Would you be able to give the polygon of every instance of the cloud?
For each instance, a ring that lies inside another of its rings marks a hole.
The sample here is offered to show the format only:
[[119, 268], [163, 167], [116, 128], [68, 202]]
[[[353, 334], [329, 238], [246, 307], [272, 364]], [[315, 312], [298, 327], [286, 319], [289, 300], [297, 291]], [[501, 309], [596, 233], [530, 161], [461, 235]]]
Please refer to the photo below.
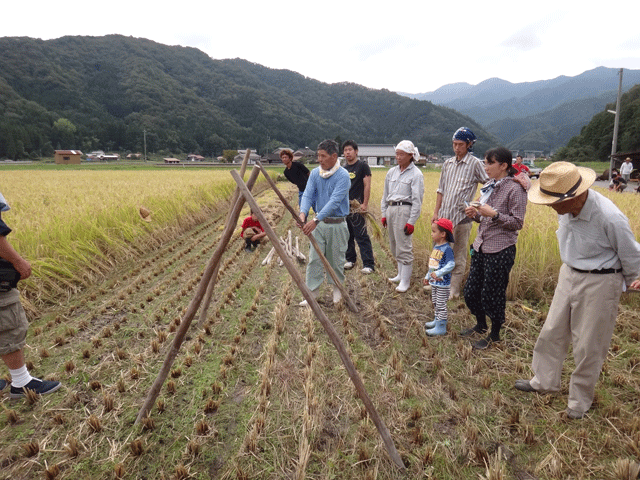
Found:
[[506, 47], [514, 48], [518, 50], [525, 51], [529, 51], [537, 48], [542, 46], [542, 42], [536, 33], [531, 31], [520, 31], [503, 41], [500, 45]]

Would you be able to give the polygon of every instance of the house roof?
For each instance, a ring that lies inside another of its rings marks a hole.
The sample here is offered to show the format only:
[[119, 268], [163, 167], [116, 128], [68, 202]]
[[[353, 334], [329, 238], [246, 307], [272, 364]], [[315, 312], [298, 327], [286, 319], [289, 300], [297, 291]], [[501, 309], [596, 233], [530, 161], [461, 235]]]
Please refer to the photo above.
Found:
[[55, 154], [68, 155], [82, 155], [82, 152], [78, 150], [55, 150]]
[[366, 144], [364, 145], [360, 144], [358, 150], [358, 157], [395, 157], [395, 145], [377, 144]]
[[297, 155], [306, 156], [315, 156], [316, 154], [316, 152], [307, 147], [305, 147], [303, 148], [298, 150], [294, 152], [294, 155], [299, 154]]

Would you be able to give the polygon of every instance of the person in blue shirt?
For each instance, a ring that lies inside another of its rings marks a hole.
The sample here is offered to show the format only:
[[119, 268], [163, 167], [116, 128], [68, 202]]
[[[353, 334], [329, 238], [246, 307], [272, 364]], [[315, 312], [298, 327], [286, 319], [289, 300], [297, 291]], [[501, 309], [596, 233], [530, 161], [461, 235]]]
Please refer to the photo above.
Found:
[[[338, 156], [339, 148], [337, 142], [330, 140], [325, 140], [318, 145], [317, 153], [320, 166], [311, 171], [300, 205], [300, 219], [304, 224], [302, 228], [305, 235], [312, 234], [340, 281], [344, 283], [344, 266], [349, 234], [346, 222], [346, 217], [349, 213], [349, 193], [351, 182], [349, 174], [338, 162]], [[325, 277], [325, 272], [323, 264], [314, 248], [310, 245], [309, 261], [306, 272], [306, 283], [316, 299]], [[334, 285], [333, 290], [333, 301], [335, 305], [343, 298], [340, 289]], [[314, 218], [308, 219], [309, 210], [315, 205], [317, 214]], [[307, 306], [306, 300], [299, 305]], [[331, 276], [327, 280], [332, 283]]]
[[424, 285], [430, 285], [435, 315], [434, 321], [425, 323], [426, 334], [430, 336], [437, 336], [446, 334], [446, 326], [448, 318], [447, 302], [451, 287], [451, 273], [455, 267], [454, 254], [450, 244], [454, 242], [452, 222], [445, 218], [441, 218], [431, 224], [431, 235], [434, 245], [429, 260], [429, 270], [423, 281]]

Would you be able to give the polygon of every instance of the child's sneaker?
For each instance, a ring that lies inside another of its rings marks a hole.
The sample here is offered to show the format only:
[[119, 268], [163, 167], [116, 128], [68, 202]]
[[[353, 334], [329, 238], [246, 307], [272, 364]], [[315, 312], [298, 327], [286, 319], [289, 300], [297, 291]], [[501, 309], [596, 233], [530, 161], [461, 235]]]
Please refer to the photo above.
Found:
[[33, 378], [26, 386], [19, 388], [11, 386], [10, 393], [10, 398], [15, 399], [22, 398], [25, 394], [25, 389], [32, 390], [34, 393], [42, 395], [55, 392], [57, 390], [61, 387], [61, 383], [57, 381], [49, 381]]

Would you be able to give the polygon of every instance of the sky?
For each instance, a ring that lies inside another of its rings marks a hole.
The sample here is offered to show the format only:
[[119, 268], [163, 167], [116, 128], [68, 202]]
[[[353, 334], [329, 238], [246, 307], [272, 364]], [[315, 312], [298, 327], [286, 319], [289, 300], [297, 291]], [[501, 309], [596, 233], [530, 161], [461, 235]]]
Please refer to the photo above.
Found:
[[104, 2], [34, 0], [30, 2], [13, 1], [4, 6], [0, 36], [26, 36], [45, 40], [67, 35], [99, 36], [113, 34], [145, 38], [164, 44], [188, 46], [200, 49], [214, 59], [240, 58], [272, 68], [291, 70], [326, 83], [353, 82], [370, 88], [412, 93], [426, 93], [450, 83], [464, 82], [475, 85], [486, 79], [497, 77], [515, 83], [556, 78], [561, 75], [573, 76], [599, 66], [640, 70], [640, 2], [636, 0], [611, 0], [593, 3], [564, 0], [457, 2], [396, 0], [376, 3], [371, 1], [327, 0], [320, 2], [277, 0], [212, 1], [143, 2], [115, 0]]

